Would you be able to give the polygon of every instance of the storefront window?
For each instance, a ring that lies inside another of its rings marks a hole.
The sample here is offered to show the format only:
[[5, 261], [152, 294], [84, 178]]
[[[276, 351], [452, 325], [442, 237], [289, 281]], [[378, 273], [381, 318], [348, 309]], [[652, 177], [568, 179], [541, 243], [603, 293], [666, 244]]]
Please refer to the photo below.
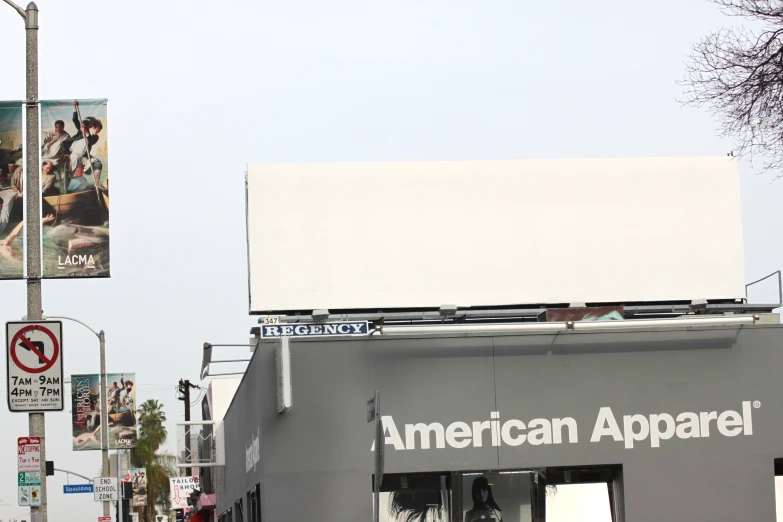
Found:
[[776, 520], [779, 522], [783, 522], [783, 459], [774, 459], [775, 483], [776, 511]]
[[234, 518], [233, 522], [244, 522], [244, 515], [243, 504], [242, 499], [238, 499], [235, 504], [234, 514]]
[[380, 495], [379, 509], [381, 522], [450, 522], [450, 477], [446, 474], [406, 474], [402, 475], [384, 475]]
[[623, 522], [624, 513], [623, 502], [623, 475], [621, 466], [612, 466], [604, 467], [597, 466], [581, 468], [547, 468], [546, 477], [549, 486], [546, 495], [546, 522]]
[[612, 522], [607, 484], [593, 483], [591, 484], [563, 484], [553, 487], [547, 496], [546, 503], [547, 522]]
[[461, 509], [462, 517], [461, 522], [532, 522], [532, 510], [531, 493], [533, 473], [525, 471], [506, 471], [502, 472], [474, 473], [464, 473], [461, 478]]
[[248, 522], [261, 522], [260, 490], [260, 485], [256, 485], [255, 488], [248, 493]]

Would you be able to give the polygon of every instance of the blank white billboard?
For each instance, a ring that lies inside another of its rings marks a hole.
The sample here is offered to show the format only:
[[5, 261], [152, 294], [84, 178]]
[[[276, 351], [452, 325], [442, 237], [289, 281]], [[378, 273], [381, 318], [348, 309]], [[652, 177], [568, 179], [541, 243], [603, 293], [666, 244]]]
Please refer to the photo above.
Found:
[[277, 164], [249, 166], [247, 176], [247, 211], [251, 313], [348, 309], [437, 308], [444, 304], [471, 307], [543, 304], [732, 299], [744, 297], [744, 267], [738, 163], [734, 157], [709, 158], [599, 159], [339, 164]]

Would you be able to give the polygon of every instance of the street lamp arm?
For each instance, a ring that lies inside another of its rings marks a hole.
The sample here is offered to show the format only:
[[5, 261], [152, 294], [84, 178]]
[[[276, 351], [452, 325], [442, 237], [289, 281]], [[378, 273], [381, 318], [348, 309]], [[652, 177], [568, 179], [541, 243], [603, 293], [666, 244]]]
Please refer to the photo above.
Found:
[[54, 472], [55, 471], [72, 475], [77, 476], [86, 480], [90, 483], [93, 483], [93, 479], [75, 472], [71, 471], [54, 468]]
[[16, 4], [11, 0], [4, 0], [5, 2], [13, 8], [21, 15], [23, 19], [27, 19], [26, 13], [21, 7]]
[[95, 335], [100, 338], [100, 333], [82, 321], [78, 319], [66, 316], [44, 316], [44, 319], [61, 319], [76, 322], [82, 325], [91, 331]]

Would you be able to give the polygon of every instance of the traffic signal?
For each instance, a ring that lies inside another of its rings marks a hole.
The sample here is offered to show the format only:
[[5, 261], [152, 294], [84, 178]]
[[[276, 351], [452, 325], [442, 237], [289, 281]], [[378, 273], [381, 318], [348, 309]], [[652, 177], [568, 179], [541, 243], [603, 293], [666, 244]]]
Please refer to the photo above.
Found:
[[133, 486], [131, 482], [122, 482], [122, 498], [128, 500], [133, 498]]
[[174, 510], [175, 512], [175, 516], [176, 522], [184, 522], [184, 510], [180, 509]]

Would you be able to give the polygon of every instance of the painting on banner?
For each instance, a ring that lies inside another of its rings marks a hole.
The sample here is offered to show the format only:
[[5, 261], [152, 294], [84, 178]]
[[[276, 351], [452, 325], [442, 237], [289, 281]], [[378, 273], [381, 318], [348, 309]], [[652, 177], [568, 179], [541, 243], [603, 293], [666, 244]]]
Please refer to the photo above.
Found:
[[101, 449], [100, 380], [97, 374], [89, 375], [71, 375], [72, 420], [73, 451], [96, 450]]
[[130, 482], [132, 485], [133, 493], [132, 506], [137, 507], [142, 506], [146, 506], [147, 502], [147, 483], [146, 468], [130, 468], [127, 472], [122, 482]]
[[109, 449], [122, 449], [135, 448], [137, 444], [137, 420], [135, 374], [107, 374], [107, 396], [103, 402], [106, 406], [108, 413]]
[[88, 99], [90, 100], [41, 101], [41, 136], [42, 214], [45, 221], [42, 244], [44, 278], [84, 277], [106, 277], [110, 276], [109, 240], [108, 124], [107, 99]]
[[23, 137], [23, 111], [21, 102], [0, 102], [0, 279], [17, 279], [23, 277], [23, 196], [24, 186]]

